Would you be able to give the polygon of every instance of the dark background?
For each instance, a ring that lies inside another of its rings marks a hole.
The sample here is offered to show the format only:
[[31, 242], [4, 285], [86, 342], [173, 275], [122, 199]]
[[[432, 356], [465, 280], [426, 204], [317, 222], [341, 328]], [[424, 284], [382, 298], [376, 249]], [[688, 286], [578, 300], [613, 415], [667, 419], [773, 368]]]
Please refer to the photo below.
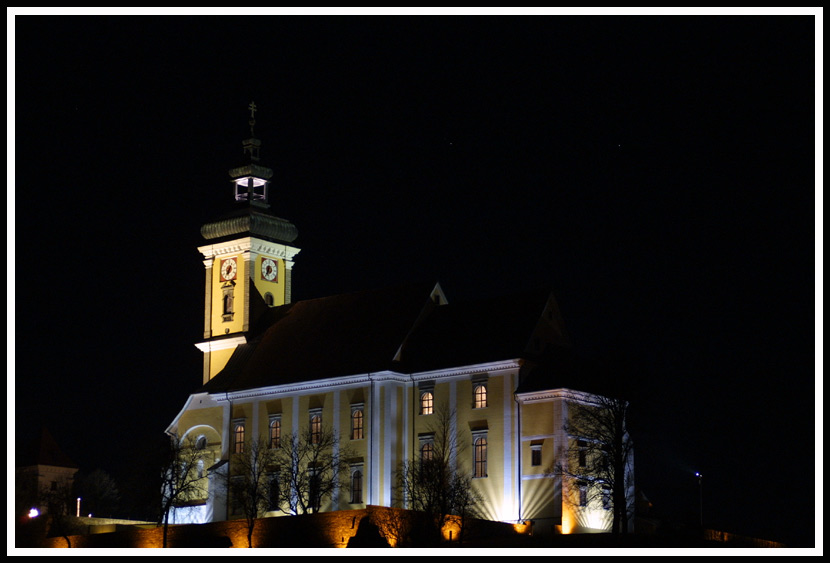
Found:
[[576, 349], [591, 357], [616, 358], [647, 384], [637, 390], [637, 483], [659, 515], [694, 524], [699, 516], [697, 471], [703, 472], [705, 526], [804, 546], [814, 543], [816, 443], [815, 19], [809, 16], [262, 17], [20, 16], [14, 19], [13, 139], [12, 229], [13, 380], [15, 440], [44, 423], [82, 469], [102, 468], [120, 475], [134, 462], [143, 440], [163, 432], [201, 381], [203, 283], [199, 228], [232, 206], [228, 169], [243, 163], [241, 141], [249, 136], [247, 104], [257, 102], [255, 135], [263, 141], [262, 162], [274, 170], [272, 203], [277, 214], [296, 223], [300, 233], [294, 279], [294, 300], [413, 281], [438, 280], [452, 302], [547, 285], [554, 289]]

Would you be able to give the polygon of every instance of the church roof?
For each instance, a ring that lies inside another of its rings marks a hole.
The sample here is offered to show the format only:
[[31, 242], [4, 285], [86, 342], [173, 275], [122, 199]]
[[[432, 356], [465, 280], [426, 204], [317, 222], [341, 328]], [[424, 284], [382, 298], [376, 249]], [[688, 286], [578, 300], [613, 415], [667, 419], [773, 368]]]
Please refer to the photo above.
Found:
[[435, 282], [346, 294], [303, 301], [269, 309], [257, 324], [262, 333], [251, 335], [249, 343], [237, 348], [226, 367], [205, 385], [204, 389], [210, 392], [239, 390], [380, 371], [388, 369], [399, 347], [424, 310], [431, 306], [431, 296]]
[[549, 290], [538, 291], [485, 300], [438, 305], [432, 300], [437, 284], [432, 282], [341, 295], [298, 302], [266, 310], [249, 337], [249, 342], [237, 348], [225, 368], [207, 383], [202, 390], [212, 392], [241, 390], [388, 370], [411, 373], [521, 358], [533, 353], [535, 340], [541, 337], [544, 342], [566, 344], [556, 305]]

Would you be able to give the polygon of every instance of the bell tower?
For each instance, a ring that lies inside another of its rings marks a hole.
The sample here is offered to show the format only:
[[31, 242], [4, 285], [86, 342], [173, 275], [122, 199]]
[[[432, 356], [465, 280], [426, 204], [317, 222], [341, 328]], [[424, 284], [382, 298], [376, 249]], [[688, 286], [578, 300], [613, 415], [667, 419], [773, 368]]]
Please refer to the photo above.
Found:
[[238, 345], [248, 342], [248, 334], [253, 322], [268, 308], [283, 305], [291, 302], [291, 275], [294, 258], [301, 250], [291, 245], [298, 235], [296, 227], [290, 222], [273, 214], [269, 201], [270, 178], [274, 175], [272, 170], [260, 164], [261, 141], [254, 136], [256, 105], [251, 101], [249, 122], [251, 136], [242, 142], [245, 164], [229, 171], [233, 188], [233, 210], [222, 218], [202, 226], [201, 233], [207, 244], [199, 247], [205, 268], [205, 290], [204, 341], [196, 345], [204, 354], [203, 384], [207, 382], [223, 368]]

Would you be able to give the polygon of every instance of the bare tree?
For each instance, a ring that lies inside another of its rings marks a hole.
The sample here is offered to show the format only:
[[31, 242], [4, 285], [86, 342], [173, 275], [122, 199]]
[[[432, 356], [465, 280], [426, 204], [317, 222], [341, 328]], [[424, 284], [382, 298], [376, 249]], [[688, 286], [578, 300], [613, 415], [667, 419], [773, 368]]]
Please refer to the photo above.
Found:
[[247, 535], [248, 547], [252, 548], [252, 537], [256, 519], [261, 517], [269, 510], [273, 510], [278, 506], [277, 469], [277, 450], [271, 449], [268, 441], [263, 439], [251, 443], [243, 452], [233, 454], [230, 473], [229, 486], [232, 506], [234, 511], [242, 512], [246, 520], [248, 531]]
[[275, 462], [279, 469], [277, 481], [279, 509], [288, 514], [296, 514], [316, 513], [320, 510], [324, 500], [333, 498], [336, 492], [347, 487], [348, 471], [352, 454], [350, 449], [342, 447], [338, 436], [331, 429], [317, 428], [310, 428], [300, 432], [295, 432], [281, 441], [275, 448]]
[[170, 513], [175, 507], [186, 506], [189, 502], [205, 498], [207, 492], [202, 468], [210, 456], [210, 452], [202, 448], [192, 439], [180, 440], [173, 435], [168, 442], [165, 448], [159, 452], [158, 469], [158, 478], [161, 491], [159, 513], [159, 525], [164, 525], [163, 542], [163, 547], [167, 547], [168, 528]]
[[440, 539], [441, 531], [451, 516], [458, 516], [462, 518], [462, 534], [466, 518], [473, 515], [480, 496], [472, 485], [472, 476], [460, 470], [458, 464], [459, 457], [466, 449], [466, 445], [460, 444], [452, 424], [454, 413], [445, 408], [436, 410], [434, 421], [429, 429], [430, 440], [425, 440], [416, 458], [403, 461], [398, 472], [398, 484], [399, 494], [407, 507], [426, 516], [427, 537], [423, 539], [430, 543], [437, 543]]
[[633, 444], [627, 428], [631, 405], [626, 400], [596, 395], [574, 393], [568, 404], [568, 418], [564, 428], [570, 438], [566, 458], [555, 467], [559, 474], [578, 484], [580, 505], [599, 504], [613, 513], [612, 532], [616, 534], [627, 533], [633, 503], [629, 492], [633, 490]]
[[91, 472], [82, 474], [76, 478], [75, 484], [77, 497], [82, 497], [86, 512], [99, 516], [113, 517], [118, 510], [121, 496], [115, 480], [110, 474], [101, 469], [96, 469]]

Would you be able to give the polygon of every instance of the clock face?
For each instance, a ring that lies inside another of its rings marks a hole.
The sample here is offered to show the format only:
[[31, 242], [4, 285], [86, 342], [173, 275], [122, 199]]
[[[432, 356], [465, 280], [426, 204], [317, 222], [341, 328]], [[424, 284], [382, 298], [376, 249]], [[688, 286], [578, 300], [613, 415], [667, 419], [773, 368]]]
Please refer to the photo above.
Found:
[[261, 270], [262, 279], [269, 281], [276, 281], [278, 271], [276, 262], [272, 259], [262, 259]]
[[222, 279], [227, 280], [231, 280], [235, 279], [237, 271], [237, 266], [235, 258], [231, 258], [222, 261], [221, 268], [221, 275]]

